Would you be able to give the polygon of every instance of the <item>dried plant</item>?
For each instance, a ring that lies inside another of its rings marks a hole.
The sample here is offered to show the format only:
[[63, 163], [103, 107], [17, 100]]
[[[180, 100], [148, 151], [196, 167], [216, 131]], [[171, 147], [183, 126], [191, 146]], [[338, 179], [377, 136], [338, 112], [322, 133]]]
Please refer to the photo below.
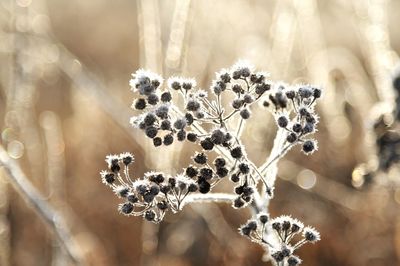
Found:
[[370, 129], [375, 140], [375, 154], [371, 154], [370, 157], [374, 158], [371, 162], [359, 164], [353, 171], [353, 186], [358, 187], [366, 187], [375, 181], [376, 182], [387, 187], [398, 186], [399, 182], [398, 178], [390, 178], [390, 171], [394, 172], [394, 175], [397, 175], [400, 159], [400, 136], [399, 132], [400, 110], [400, 68], [398, 65], [393, 74], [392, 85], [395, 96], [395, 101], [391, 104], [381, 102], [376, 104], [376, 108], [372, 111], [372, 128]]
[[[108, 169], [100, 172], [103, 183], [109, 186], [124, 202], [119, 205], [119, 210], [123, 215], [143, 216], [146, 220], [157, 223], [163, 219], [167, 211], [178, 212], [189, 202], [202, 200], [225, 201], [230, 200], [234, 208], [251, 208], [256, 217], [250, 220], [239, 230], [242, 234], [263, 246], [272, 259], [279, 265], [298, 265], [302, 261], [292, 253], [306, 242], [315, 242], [319, 240], [319, 233], [310, 227], [303, 228], [302, 223], [287, 216], [282, 216], [269, 221], [268, 203], [273, 197], [275, 182], [275, 175], [267, 172], [276, 165], [277, 161], [295, 146], [300, 145], [303, 152], [308, 155], [317, 150], [317, 141], [309, 137], [316, 131], [318, 120], [314, 107], [317, 99], [321, 97], [321, 89], [305, 84], [291, 86], [283, 83], [268, 81], [268, 73], [255, 71], [253, 66], [246, 62], [239, 62], [229, 69], [224, 69], [217, 73], [210, 88], [210, 95], [204, 90], [197, 88], [195, 80], [177, 77], [168, 78], [167, 86], [163, 88], [163, 79], [155, 73], [138, 69], [129, 83], [133, 92], [138, 95], [131, 106], [141, 113], [130, 120], [131, 124], [144, 132], [147, 137], [151, 139], [155, 147], [168, 146], [176, 142], [192, 142], [201, 149], [192, 156], [193, 164], [189, 165], [178, 174], [172, 175], [160, 172], [148, 172], [141, 178], [131, 178], [129, 167], [134, 161], [134, 156], [130, 153], [106, 156]], [[274, 115], [278, 130], [275, 143], [268, 160], [259, 167], [249, 160], [246, 149], [241, 140], [241, 135], [246, 124], [252, 117], [252, 112], [266, 112], [268, 109]], [[235, 185], [233, 193], [213, 193], [213, 188], [228, 177]], [[295, 235], [302, 232], [304, 238], [292, 246], [290, 242]], [[180, 109], [178, 97], [182, 97], [184, 105]], [[217, 154], [215, 160], [210, 159], [212, 151]]]

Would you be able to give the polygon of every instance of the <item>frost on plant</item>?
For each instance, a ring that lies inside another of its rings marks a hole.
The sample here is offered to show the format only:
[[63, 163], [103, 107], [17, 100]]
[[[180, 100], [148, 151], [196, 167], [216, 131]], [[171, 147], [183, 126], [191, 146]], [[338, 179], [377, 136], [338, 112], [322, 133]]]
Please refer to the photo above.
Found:
[[306, 243], [314, 243], [320, 240], [320, 234], [313, 228], [308, 226], [304, 227], [303, 223], [296, 219], [294, 219], [289, 216], [280, 216], [270, 221], [267, 213], [260, 213], [256, 219], [250, 220], [244, 225], [239, 228], [239, 232], [244, 236], [270, 250], [270, 256], [277, 265], [286, 265], [293, 266], [301, 264], [301, 259], [294, 254], [295, 251]]
[[[186, 203], [204, 198], [220, 201], [230, 200], [234, 208], [252, 208], [257, 216], [239, 229], [242, 234], [265, 247], [271, 258], [279, 265], [297, 265], [302, 261], [292, 253], [306, 242], [315, 242], [319, 240], [319, 233], [310, 227], [304, 227], [301, 222], [286, 216], [269, 220], [267, 205], [273, 197], [275, 175], [268, 172], [287, 151], [298, 145], [307, 156], [317, 150], [317, 141], [310, 137], [316, 130], [318, 119], [314, 109], [316, 102], [321, 96], [321, 89], [307, 84], [293, 85], [270, 81], [268, 73], [256, 71], [253, 66], [245, 62], [239, 62], [229, 69], [224, 69], [217, 73], [208, 91], [199, 89], [194, 79], [178, 77], [171, 77], [166, 82], [157, 74], [143, 70], [137, 70], [130, 82], [131, 89], [136, 96], [131, 107], [138, 111], [138, 115], [131, 118], [131, 125], [144, 133], [156, 147], [168, 146], [178, 142], [190, 142], [198, 145], [198, 150], [192, 157], [192, 163], [184, 168], [176, 175], [158, 172], [149, 172], [140, 178], [132, 178], [129, 168], [134, 161], [133, 155], [129, 153], [107, 156], [108, 169], [101, 172], [102, 180], [124, 201], [119, 206], [119, 210], [123, 215], [143, 216], [147, 221], [160, 222], [168, 211], [176, 212], [181, 210]], [[248, 159], [245, 146], [241, 143], [241, 135], [246, 123], [250, 123], [254, 112], [268, 112], [272, 113], [276, 121], [277, 131], [277, 140], [269, 156], [261, 166], [257, 166]], [[234, 190], [223, 195], [213, 193], [213, 188], [221, 182], [231, 182], [235, 184]], [[302, 233], [303, 237], [298, 243], [292, 244], [294, 236]], [[212, 153], [216, 154], [216, 159], [210, 160]]]

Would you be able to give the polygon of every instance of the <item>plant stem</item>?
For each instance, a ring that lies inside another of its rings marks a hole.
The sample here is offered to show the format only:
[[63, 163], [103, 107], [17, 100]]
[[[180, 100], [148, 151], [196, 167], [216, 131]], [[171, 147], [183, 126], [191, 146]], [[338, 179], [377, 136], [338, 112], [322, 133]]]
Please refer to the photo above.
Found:
[[211, 202], [226, 203], [231, 203], [236, 197], [237, 196], [233, 194], [223, 193], [207, 193], [209, 194], [193, 193], [195, 194], [188, 195], [185, 199], [183, 203], [185, 205], [189, 203], [207, 203]]
[[72, 260], [77, 265], [83, 265], [83, 259], [82, 254], [78, 251], [78, 246], [67, 226], [62, 216], [47, 202], [36, 188], [32, 184], [23, 172], [18, 163], [10, 158], [4, 149], [0, 144], [0, 163], [5, 173], [5, 175], [16, 190], [24, 199], [28, 204], [32, 206], [37, 215], [42, 218], [47, 225], [54, 233], [60, 242], [61, 245]]

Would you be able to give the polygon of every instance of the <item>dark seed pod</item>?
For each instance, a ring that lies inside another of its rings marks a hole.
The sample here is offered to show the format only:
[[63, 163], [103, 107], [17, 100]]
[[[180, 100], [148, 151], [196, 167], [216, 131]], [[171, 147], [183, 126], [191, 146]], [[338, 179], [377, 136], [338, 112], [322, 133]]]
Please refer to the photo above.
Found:
[[209, 138], [206, 138], [200, 142], [200, 144], [204, 150], [212, 150], [214, 146], [214, 144], [211, 139], [212, 138], [207, 137]]
[[161, 101], [164, 102], [170, 102], [172, 99], [171, 93], [169, 92], [165, 92], [161, 94]]

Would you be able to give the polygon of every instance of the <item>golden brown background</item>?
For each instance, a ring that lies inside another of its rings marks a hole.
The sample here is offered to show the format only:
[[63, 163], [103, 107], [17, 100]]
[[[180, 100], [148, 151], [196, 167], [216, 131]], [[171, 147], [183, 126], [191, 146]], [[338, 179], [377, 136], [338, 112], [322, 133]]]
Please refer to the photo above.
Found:
[[[2, 145], [10, 157], [18, 161], [26, 175], [45, 200], [60, 216], [64, 227], [70, 234], [68, 242], [78, 251], [83, 263], [90, 265], [262, 265], [262, 249], [240, 236], [235, 229], [251, 215], [245, 210], [235, 211], [228, 205], [196, 204], [187, 207], [179, 214], [169, 214], [161, 225], [148, 224], [140, 218], [125, 217], [117, 213], [118, 200], [109, 189], [100, 182], [99, 171], [105, 168], [104, 155], [129, 151], [135, 154], [136, 162], [132, 171], [137, 178], [150, 169], [177, 171], [188, 163], [192, 151], [184, 146], [156, 150], [140, 132], [129, 127], [129, 117], [135, 113], [129, 108], [133, 98], [128, 85], [131, 73], [142, 66], [165, 76], [180, 75], [196, 78], [199, 85], [206, 88], [218, 69], [232, 65], [237, 59], [248, 59], [260, 69], [270, 72], [272, 80], [283, 80], [289, 83], [308, 82], [324, 87], [325, 95], [318, 108], [321, 120], [316, 137], [319, 141], [320, 150], [309, 158], [294, 148], [280, 163], [276, 194], [271, 207], [272, 215], [291, 214], [321, 231], [322, 240], [315, 245], [307, 245], [298, 252], [305, 265], [400, 265], [400, 178], [396, 169], [376, 176], [370, 184], [364, 184], [357, 166], [363, 163], [374, 169], [376, 161], [372, 124], [378, 112], [389, 112], [396, 95], [391, 86], [391, 75], [397, 63], [400, 50], [400, 0], [250, 0], [159, 1], [97, 0], [1, 0], [0, 5], [0, 104]], [[12, 186], [6, 171], [2, 169], [0, 179], [0, 265], [75, 265], [61, 247], [50, 226], [46, 225], [23, 194]], [[249, 156], [259, 165], [269, 151], [276, 130], [270, 115], [261, 109], [245, 133]]]

